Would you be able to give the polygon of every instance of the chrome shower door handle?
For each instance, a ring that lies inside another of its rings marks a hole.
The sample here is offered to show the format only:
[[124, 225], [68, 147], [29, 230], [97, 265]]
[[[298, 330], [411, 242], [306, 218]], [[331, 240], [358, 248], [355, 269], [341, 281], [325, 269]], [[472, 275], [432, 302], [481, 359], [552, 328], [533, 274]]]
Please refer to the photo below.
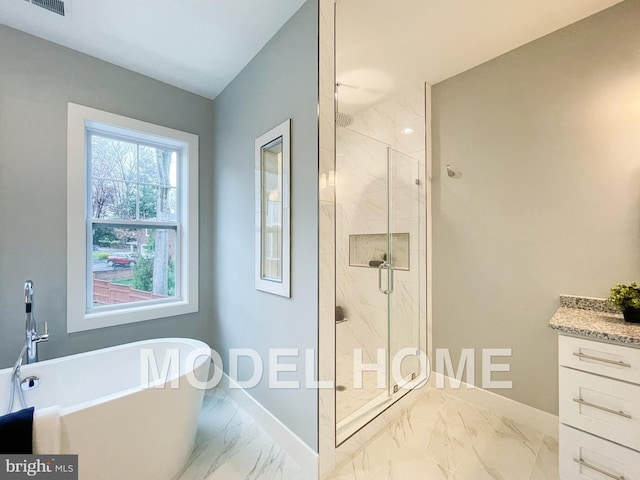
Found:
[[[380, 292], [386, 295], [393, 293], [393, 270], [391, 266], [386, 262], [382, 262], [378, 267], [378, 287]], [[382, 289], [382, 272], [383, 268], [387, 270], [388, 284], [388, 289]]]
[[388, 290], [384, 290], [382, 287], [382, 270], [387, 267], [385, 267], [385, 262], [382, 262], [378, 267], [378, 288], [380, 292], [384, 294], [389, 294]]

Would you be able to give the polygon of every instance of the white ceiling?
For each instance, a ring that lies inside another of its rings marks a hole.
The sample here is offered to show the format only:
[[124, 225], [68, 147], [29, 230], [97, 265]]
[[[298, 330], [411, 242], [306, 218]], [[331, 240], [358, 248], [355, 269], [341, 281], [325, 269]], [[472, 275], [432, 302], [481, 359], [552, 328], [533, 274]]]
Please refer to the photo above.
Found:
[[346, 86], [339, 89], [339, 107], [342, 112], [353, 113], [377, 102], [400, 89], [426, 81], [432, 85], [620, 2], [615, 0], [337, 0], [337, 80]]
[[[617, 3], [622, 0], [337, 0], [337, 80], [348, 86], [340, 90], [341, 110], [353, 112], [372, 104], [400, 89], [424, 81], [434, 84]], [[22, 0], [0, 0], [0, 22], [26, 32], [212, 99], [230, 82], [305, 1], [297, 0], [64, 0], [70, 15], [61, 17]]]
[[0, 22], [9, 26], [212, 99], [219, 94], [304, 2], [304, 0], [64, 0], [71, 14], [63, 17], [21, 0], [0, 0]]

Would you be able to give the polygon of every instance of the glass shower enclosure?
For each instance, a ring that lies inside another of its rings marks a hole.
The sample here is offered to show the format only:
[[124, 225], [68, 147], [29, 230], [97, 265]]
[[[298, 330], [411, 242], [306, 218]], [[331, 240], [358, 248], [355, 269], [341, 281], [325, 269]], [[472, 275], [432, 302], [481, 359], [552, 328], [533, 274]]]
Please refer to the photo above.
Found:
[[420, 320], [421, 270], [425, 268], [425, 259], [421, 239], [423, 232], [424, 187], [420, 171], [422, 163], [417, 159], [393, 149], [390, 145], [347, 128], [337, 128], [336, 152], [336, 436], [338, 445], [385, 409], [421, 379], [420, 353], [425, 351], [426, 334]]

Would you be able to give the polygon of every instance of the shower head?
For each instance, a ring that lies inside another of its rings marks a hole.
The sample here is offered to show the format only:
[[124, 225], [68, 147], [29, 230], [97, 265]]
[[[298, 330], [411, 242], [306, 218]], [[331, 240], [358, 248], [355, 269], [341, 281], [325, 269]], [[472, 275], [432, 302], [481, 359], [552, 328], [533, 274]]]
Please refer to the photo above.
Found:
[[339, 127], [348, 127], [353, 121], [353, 117], [352, 115], [340, 112], [336, 112], [336, 125]]
[[[349, 114], [337, 111], [336, 112], [336, 117], [335, 122], [337, 127], [348, 127], [353, 121], [353, 116]], [[345, 87], [357, 89], [359, 88], [354, 86], [344, 84], [338, 81], [335, 86], [339, 89], [341, 87]]]

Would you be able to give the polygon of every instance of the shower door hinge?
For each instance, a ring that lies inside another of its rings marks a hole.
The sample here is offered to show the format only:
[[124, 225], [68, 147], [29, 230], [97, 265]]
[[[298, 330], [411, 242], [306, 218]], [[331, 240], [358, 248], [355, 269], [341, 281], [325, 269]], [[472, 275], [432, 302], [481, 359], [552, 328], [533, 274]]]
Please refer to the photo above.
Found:
[[416, 379], [417, 375], [415, 372], [411, 374], [411, 379], [412, 381]]
[[397, 384], [393, 386], [393, 392], [394, 394], [398, 392], [399, 390], [399, 388]]

